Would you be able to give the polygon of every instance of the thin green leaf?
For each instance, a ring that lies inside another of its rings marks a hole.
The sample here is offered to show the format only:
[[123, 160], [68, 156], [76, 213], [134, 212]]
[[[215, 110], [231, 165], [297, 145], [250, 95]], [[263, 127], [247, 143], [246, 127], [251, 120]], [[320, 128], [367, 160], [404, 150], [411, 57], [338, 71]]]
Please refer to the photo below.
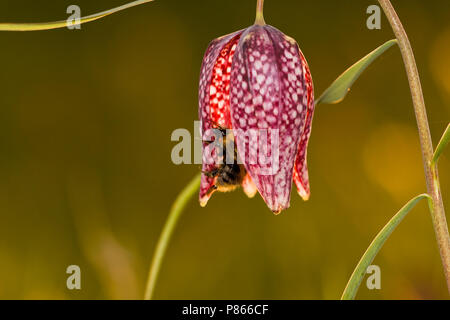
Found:
[[354, 83], [368, 66], [381, 55], [392, 46], [398, 42], [394, 39], [387, 42], [376, 49], [360, 60], [348, 69], [333, 82], [325, 91], [316, 102], [316, 105], [320, 103], [335, 104], [340, 102], [344, 99], [351, 87]]
[[[69, 25], [66, 19], [61, 21], [50, 22], [36, 23], [0, 23], [0, 31], [34, 31], [54, 29], [67, 27]], [[95, 14], [80, 18], [80, 24], [81, 24], [97, 20], [117, 12], [136, 6], [146, 3], [154, 1], [155, 0], [137, 0], [121, 6], [108, 10]]]
[[450, 125], [449, 123], [444, 133], [441, 138], [440, 142], [439, 142], [434, 154], [432, 161], [433, 164], [436, 163], [442, 153], [450, 141]]
[[355, 297], [359, 287], [367, 269], [387, 239], [411, 209], [421, 200], [426, 198], [431, 199], [429, 195], [425, 194], [421, 194], [408, 202], [385, 226], [378, 234], [372, 242], [357, 265], [350, 279], [349, 280], [341, 298], [343, 300], [353, 300]]

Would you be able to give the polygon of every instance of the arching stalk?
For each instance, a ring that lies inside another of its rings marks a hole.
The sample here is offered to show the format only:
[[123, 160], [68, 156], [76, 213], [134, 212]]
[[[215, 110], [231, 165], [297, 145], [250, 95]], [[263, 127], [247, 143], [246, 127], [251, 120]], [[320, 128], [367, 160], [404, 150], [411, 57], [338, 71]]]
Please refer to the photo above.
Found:
[[450, 292], [450, 239], [446, 217], [441, 194], [437, 167], [433, 163], [433, 145], [428, 122], [426, 109], [419, 75], [411, 44], [400, 20], [394, 8], [389, 0], [378, 0], [383, 9], [388, 20], [398, 40], [398, 42], [404, 62], [410, 87], [418, 128], [423, 159], [428, 194], [433, 198], [430, 204], [430, 211], [442, 262], [449, 292]]
[[144, 300], [151, 300], [153, 297], [154, 290], [164, 256], [176, 225], [187, 203], [198, 190], [200, 186], [200, 175], [197, 175], [185, 188], [178, 196], [173, 204], [166, 222], [157, 244], [156, 248], [149, 271]]
[[264, 14], [263, 15], [264, 4], [264, 0], [258, 0], [257, 3], [256, 15], [255, 24], [257, 25], [261, 25], [261, 26], [265, 25]]

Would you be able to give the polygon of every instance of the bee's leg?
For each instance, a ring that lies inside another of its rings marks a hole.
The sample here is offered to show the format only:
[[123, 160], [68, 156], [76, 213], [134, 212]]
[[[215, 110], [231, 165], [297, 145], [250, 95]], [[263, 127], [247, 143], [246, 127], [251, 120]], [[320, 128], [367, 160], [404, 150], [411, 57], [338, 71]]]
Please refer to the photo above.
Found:
[[215, 185], [212, 186], [208, 189], [207, 194], [209, 195], [218, 189], [219, 188]]
[[226, 128], [222, 126], [218, 123], [215, 121], [211, 120], [211, 124], [217, 129], [222, 130], [220, 131], [224, 131], [228, 128]]
[[215, 168], [217, 169], [214, 169], [210, 171], [202, 171], [202, 173], [206, 175], [208, 177], [213, 178], [217, 176], [219, 174], [220, 170], [221, 169]]
[[202, 140], [202, 142], [209, 146], [210, 144], [216, 142], [214, 141], [208, 141]]

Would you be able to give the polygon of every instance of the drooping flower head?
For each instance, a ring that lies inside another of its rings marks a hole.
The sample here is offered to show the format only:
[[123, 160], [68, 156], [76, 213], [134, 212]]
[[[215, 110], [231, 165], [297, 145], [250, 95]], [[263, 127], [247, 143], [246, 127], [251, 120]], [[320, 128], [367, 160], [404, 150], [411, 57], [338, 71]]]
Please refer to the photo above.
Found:
[[[314, 109], [313, 83], [307, 63], [296, 41], [273, 27], [265, 24], [262, 15], [262, 1], [258, 1], [258, 12], [255, 24], [248, 28], [217, 39], [211, 42], [205, 54], [201, 70], [199, 90], [199, 114], [203, 138], [203, 170], [200, 192], [200, 204], [204, 207], [214, 191], [226, 191], [233, 188], [238, 184], [242, 185], [245, 193], [251, 197], [258, 191], [272, 212], [278, 213], [289, 207], [292, 181], [296, 184], [299, 195], [306, 201], [310, 194], [306, 155]], [[211, 139], [211, 131], [223, 133], [222, 144], [228, 153], [230, 148], [229, 141], [234, 142], [237, 157], [231, 161], [224, 161], [224, 156], [211, 147], [211, 140], [217, 141], [218, 137]]]

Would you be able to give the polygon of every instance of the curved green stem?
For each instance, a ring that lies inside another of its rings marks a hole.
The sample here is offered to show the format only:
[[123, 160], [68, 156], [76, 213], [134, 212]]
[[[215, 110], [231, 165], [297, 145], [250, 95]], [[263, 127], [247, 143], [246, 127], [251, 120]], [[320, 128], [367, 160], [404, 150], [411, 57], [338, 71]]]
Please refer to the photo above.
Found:
[[264, 26], [265, 24], [264, 16], [263, 14], [264, 4], [264, 0], [257, 0], [257, 4], [256, 15], [255, 24], [258, 25]]
[[418, 71], [411, 45], [401, 22], [395, 10], [389, 0], [378, 0], [384, 11], [387, 18], [390, 23], [398, 42], [404, 62], [410, 87], [418, 128], [423, 159], [428, 194], [432, 197], [430, 205], [430, 211], [435, 232], [449, 292], [450, 292], [450, 238], [440, 188], [437, 166], [432, 165], [433, 153], [433, 148], [422, 89]]
[[157, 244], [151, 265], [149, 271], [144, 299], [148, 301], [152, 299], [155, 286], [163, 259], [168, 245], [174, 230], [179, 219], [187, 203], [198, 190], [200, 185], [200, 174], [198, 174], [185, 188], [178, 196], [172, 206], [168, 217]]
[[[49, 22], [35, 23], [0, 23], [0, 31], [37, 31], [54, 29], [63, 28], [67, 27], [69, 24], [67, 20], [62, 20], [60, 21]], [[79, 24], [82, 24], [97, 20], [117, 12], [136, 6], [146, 3], [154, 1], [155, 0], [137, 0], [127, 4], [95, 14], [80, 18]]]

